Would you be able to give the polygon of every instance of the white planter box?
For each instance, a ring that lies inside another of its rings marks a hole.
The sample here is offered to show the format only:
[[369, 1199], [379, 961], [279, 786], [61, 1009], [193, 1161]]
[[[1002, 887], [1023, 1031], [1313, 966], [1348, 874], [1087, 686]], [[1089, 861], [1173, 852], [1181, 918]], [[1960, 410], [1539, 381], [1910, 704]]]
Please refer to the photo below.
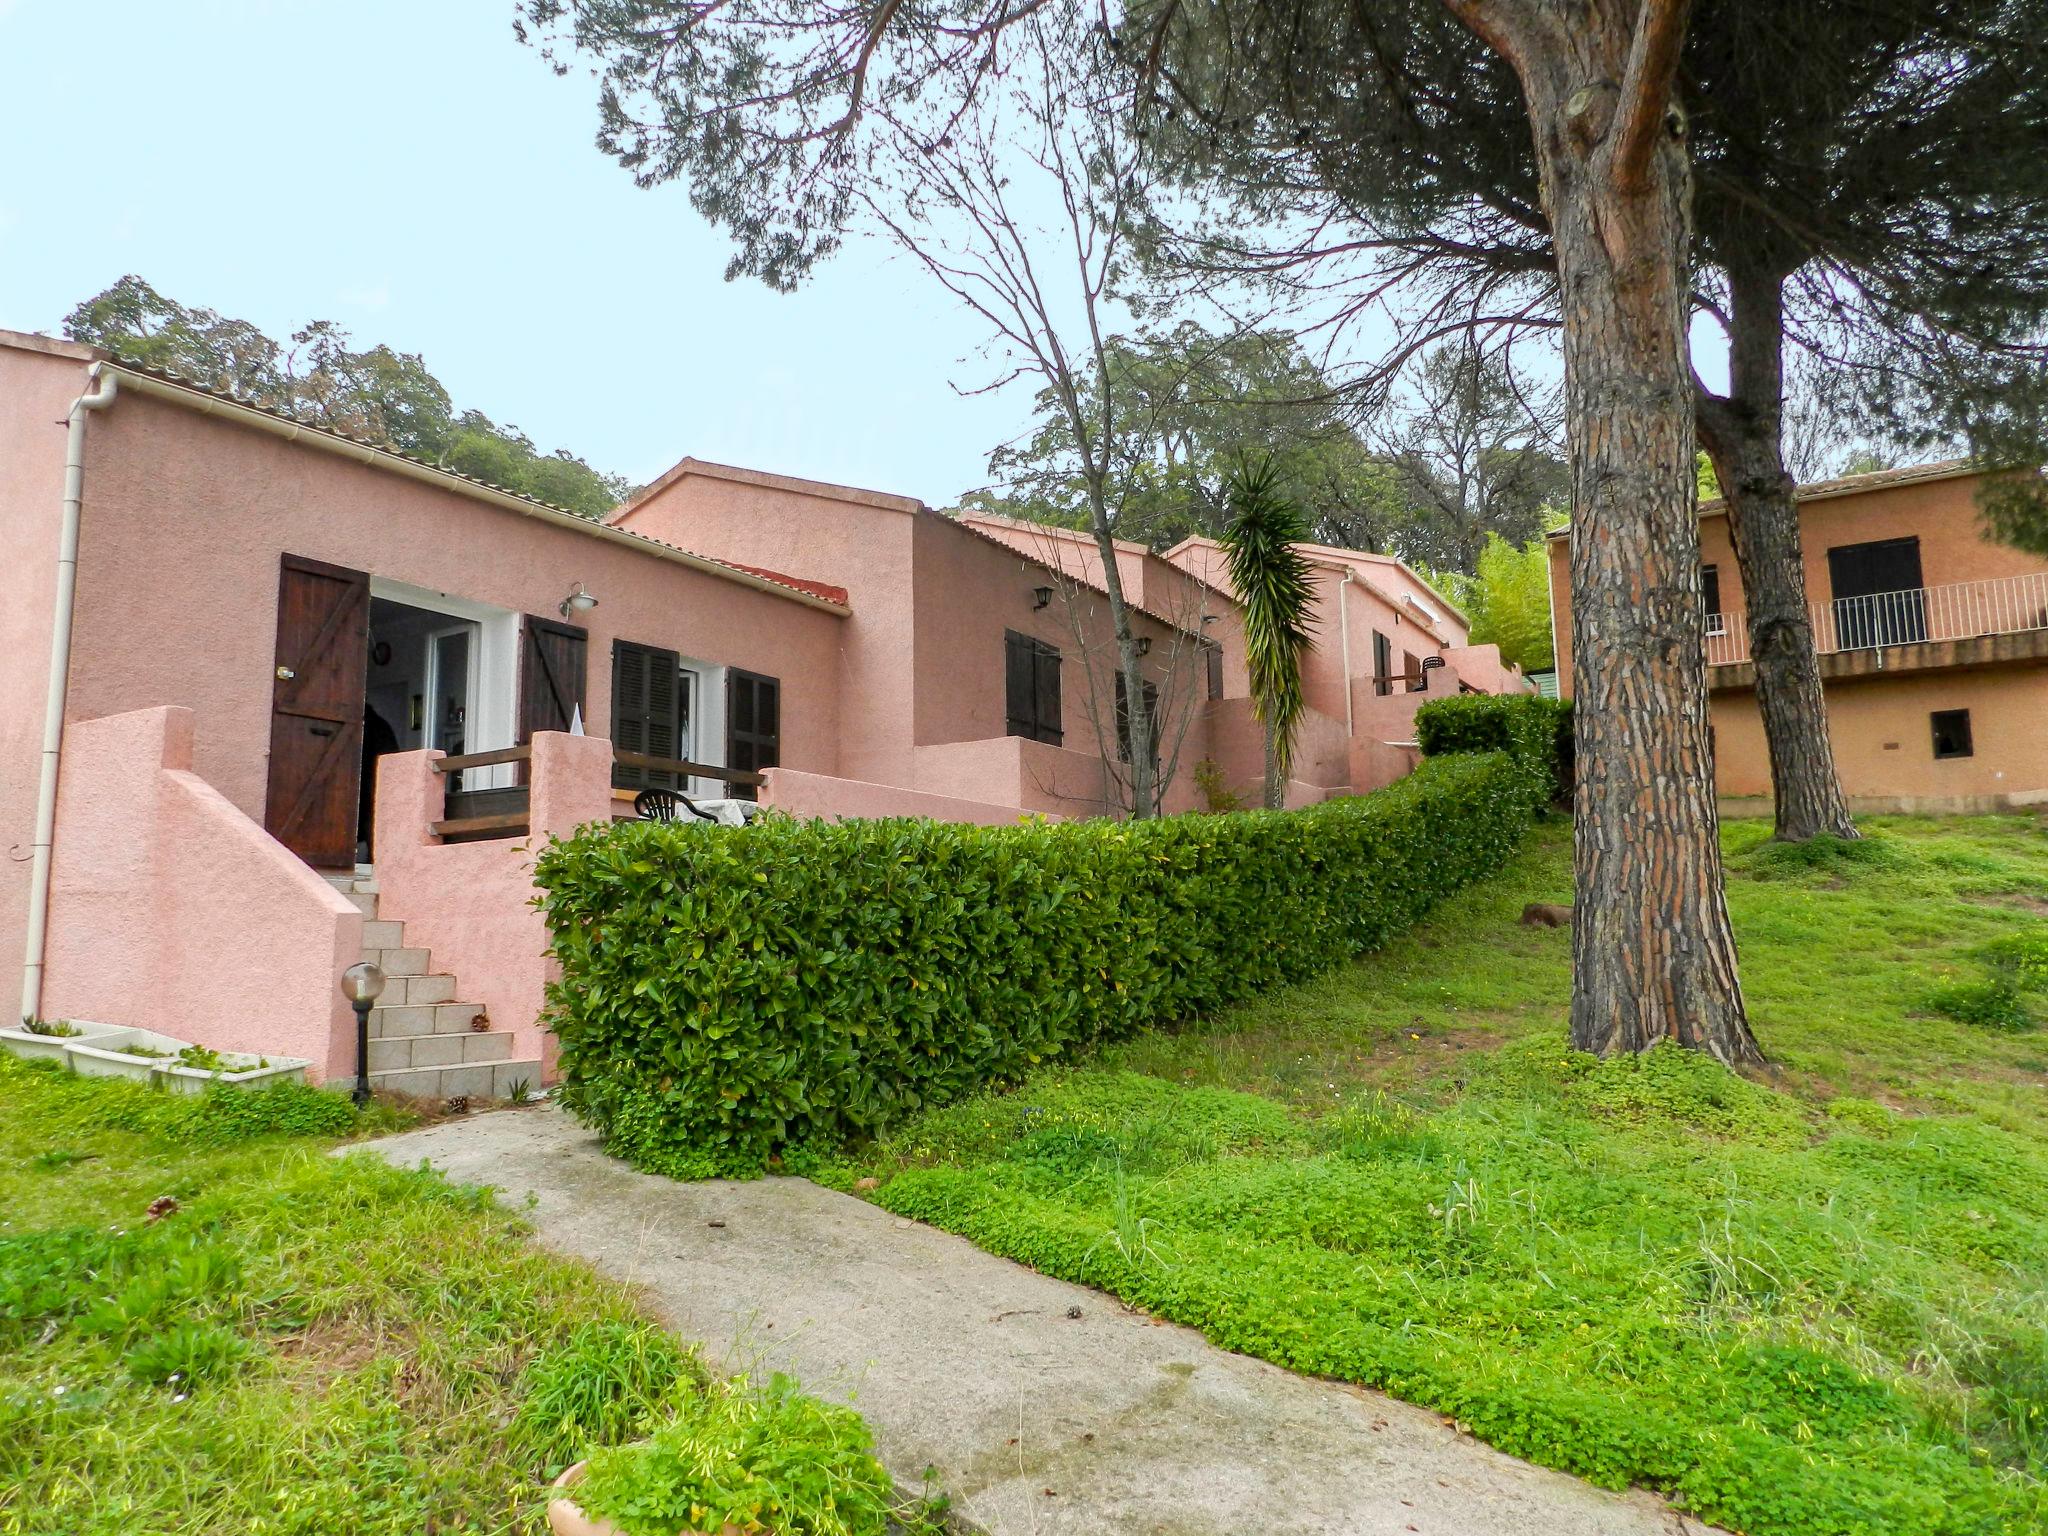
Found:
[[[177, 1052], [190, 1042], [139, 1029], [120, 1029], [90, 1041], [69, 1041], [66, 1054], [72, 1069], [82, 1076], [114, 1077], [149, 1083], [160, 1068], [174, 1059]], [[153, 1056], [129, 1055], [124, 1047], [135, 1046], [164, 1054]]]
[[126, 1037], [134, 1032], [126, 1028], [93, 1022], [67, 1021], [75, 1032], [68, 1035], [38, 1034], [19, 1027], [0, 1030], [0, 1048], [25, 1059], [64, 1060], [68, 1046], [105, 1044], [115, 1037]]
[[173, 1060], [156, 1063], [156, 1076], [160, 1085], [172, 1093], [199, 1094], [215, 1081], [253, 1089], [267, 1088], [282, 1081], [303, 1082], [310, 1062], [306, 1059], [223, 1052], [224, 1070], [210, 1071], [182, 1065]]

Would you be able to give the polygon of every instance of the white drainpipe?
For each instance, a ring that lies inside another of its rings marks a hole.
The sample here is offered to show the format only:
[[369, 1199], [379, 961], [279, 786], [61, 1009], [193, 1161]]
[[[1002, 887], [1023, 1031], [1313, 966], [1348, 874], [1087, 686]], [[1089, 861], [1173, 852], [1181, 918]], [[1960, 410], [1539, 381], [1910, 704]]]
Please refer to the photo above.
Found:
[[57, 791], [67, 696], [84, 478], [84, 457], [89, 414], [112, 403], [118, 390], [115, 378], [96, 363], [88, 371], [88, 382], [95, 387], [75, 401], [69, 413], [64, 491], [51, 652], [33, 851], [21, 1011], [23, 1018], [40, 1018]]
[[1353, 572], [1347, 565], [1340, 584], [1340, 626], [1346, 717], [1347, 739], [1354, 734], [1354, 710], [1352, 689], [1351, 652], [1349, 637], [1347, 591], [1354, 578]]

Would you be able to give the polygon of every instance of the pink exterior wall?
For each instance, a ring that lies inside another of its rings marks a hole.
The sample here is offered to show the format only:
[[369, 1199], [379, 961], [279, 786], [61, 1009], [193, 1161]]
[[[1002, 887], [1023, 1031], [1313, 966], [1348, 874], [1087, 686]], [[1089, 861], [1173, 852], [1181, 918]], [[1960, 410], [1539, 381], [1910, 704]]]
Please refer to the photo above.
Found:
[[141, 1027], [218, 1049], [308, 1058], [314, 1080], [353, 1073], [353, 1016], [337, 989], [340, 971], [361, 957], [361, 913], [193, 770], [195, 715], [186, 708], [155, 708], [70, 724], [60, 791], [44, 993], [44, 1015]]
[[1013, 824], [1026, 814], [1018, 805], [997, 805], [911, 790], [777, 768], [768, 770], [759, 803], [800, 818], [863, 819], [914, 817], [991, 826]]
[[0, 790], [0, 1007], [12, 1011], [21, 992], [33, 838], [55, 593], [68, 409], [85, 387], [85, 362], [67, 343], [48, 343], [49, 352], [0, 345], [0, 492], [0, 545], [8, 577], [6, 601], [0, 603]]
[[853, 595], [853, 612], [833, 637], [839, 652], [833, 676], [845, 706], [839, 718], [836, 751], [828, 758], [801, 760], [785, 751], [783, 765], [875, 783], [911, 783], [911, 739], [901, 725], [914, 717], [913, 675], [905, 662], [914, 648], [912, 526], [918, 503], [912, 500], [686, 460], [611, 519], [619, 526], [718, 558], [779, 570], [845, 587]]
[[609, 731], [611, 643], [616, 636], [782, 679], [783, 760], [792, 766], [833, 772], [838, 741], [840, 617], [648, 554], [130, 391], [93, 420], [82, 541], [70, 715], [79, 719], [174, 702], [199, 715], [196, 767], [201, 775], [259, 824], [264, 815], [280, 556], [289, 551], [436, 592], [552, 619], [564, 594], [578, 580], [601, 601], [590, 615], [585, 720], [593, 736]]
[[404, 918], [407, 945], [429, 949], [435, 971], [454, 974], [462, 1001], [483, 1003], [494, 1027], [514, 1032], [513, 1058], [541, 1060], [544, 1079], [552, 1076], [557, 1042], [538, 1024], [546, 983], [559, 972], [545, 956], [548, 940], [543, 915], [532, 906], [534, 857], [551, 836], [567, 836], [583, 823], [611, 820], [612, 742], [603, 738], [537, 731], [532, 739], [528, 835], [523, 837], [445, 844], [431, 829], [443, 815], [446, 777], [431, 767], [441, 752], [425, 751], [396, 754], [381, 760], [376, 799], [377, 863], [380, 914]]

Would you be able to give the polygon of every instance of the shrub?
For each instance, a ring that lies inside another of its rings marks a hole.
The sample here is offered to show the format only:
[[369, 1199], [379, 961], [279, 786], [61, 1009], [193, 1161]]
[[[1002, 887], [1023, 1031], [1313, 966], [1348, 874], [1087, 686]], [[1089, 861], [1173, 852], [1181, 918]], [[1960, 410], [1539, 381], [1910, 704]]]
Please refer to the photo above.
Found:
[[1435, 700], [1418, 709], [1415, 719], [1417, 740], [1425, 757], [1436, 757], [1464, 753], [1507, 752], [1542, 775], [1545, 802], [1570, 796], [1574, 767], [1571, 702], [1529, 695], [1505, 696], [1470, 694]]
[[1948, 983], [1936, 988], [1929, 994], [1927, 1005], [1931, 1010], [1963, 1023], [1999, 1030], [2024, 1031], [2033, 1027], [2033, 1019], [2015, 984], [2009, 977], [1997, 976], [1987, 980], [1971, 980]]
[[920, 1107], [954, 1101], [1092, 1041], [1196, 1017], [1263, 988], [1321, 973], [1410, 925], [1440, 897], [1497, 869], [1518, 845], [1541, 795], [1539, 776], [1503, 754], [1433, 760], [1392, 788], [1303, 810], [991, 828], [912, 820], [830, 823], [773, 818], [729, 832], [641, 821], [589, 827], [544, 849], [536, 873], [563, 976], [550, 992], [566, 1104], [604, 1133], [609, 1148], [653, 1171], [688, 1177], [754, 1172], [779, 1151], [881, 1131]]
[[884, 1536], [894, 1503], [891, 1480], [872, 1454], [870, 1432], [854, 1410], [803, 1396], [789, 1379], [776, 1374], [765, 1389], [755, 1390], [738, 1377], [723, 1389], [686, 1397], [673, 1421], [656, 1430], [644, 1443], [597, 1451], [571, 1495], [589, 1515], [613, 1522], [625, 1536], [667, 1536], [676, 1531], [766, 1530], [790, 1536]]

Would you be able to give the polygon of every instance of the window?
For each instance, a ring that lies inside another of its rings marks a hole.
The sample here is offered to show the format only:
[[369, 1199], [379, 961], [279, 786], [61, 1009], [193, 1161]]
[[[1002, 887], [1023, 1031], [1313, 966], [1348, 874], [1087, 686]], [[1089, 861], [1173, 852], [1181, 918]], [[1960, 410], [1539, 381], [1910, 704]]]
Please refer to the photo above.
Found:
[[1222, 699], [1224, 694], [1224, 659], [1221, 646], [1213, 643], [1205, 644], [1205, 655], [1207, 690], [1207, 698], [1212, 701]]
[[1936, 760], [1973, 757], [1973, 744], [1969, 709], [1932, 712], [1930, 717], [1933, 743], [1933, 755]]
[[1706, 633], [1710, 636], [1718, 636], [1726, 633], [1726, 621], [1722, 609], [1718, 570], [1717, 566], [1710, 564], [1703, 567], [1703, 606], [1706, 617]]
[[[611, 735], [615, 751], [671, 760], [681, 757], [680, 661], [676, 651], [617, 640], [613, 644], [613, 679]], [[682, 788], [681, 778], [676, 772], [614, 762], [612, 783], [620, 788]]]
[[1387, 636], [1375, 630], [1372, 635], [1374, 692], [1380, 696], [1387, 696], [1391, 690], [1391, 647]]
[[1005, 632], [1006, 733], [1056, 745], [1063, 743], [1061, 719], [1060, 653], [1057, 648], [1030, 636], [1011, 631]]
[[[727, 768], [756, 772], [779, 765], [779, 679], [730, 668], [727, 677]], [[759, 791], [751, 785], [729, 784], [727, 793], [734, 798], [757, 799]]]
[[[1128, 698], [1128, 691], [1123, 672], [1115, 673], [1115, 709], [1119, 761], [1127, 762], [1131, 761]], [[1159, 756], [1159, 690], [1155, 684], [1148, 681], [1143, 684], [1142, 694], [1151, 737], [1151, 757], [1156, 772]]]
[[1924, 641], [1927, 637], [1927, 618], [1918, 538], [1904, 538], [1833, 547], [1828, 552], [1832, 602], [1830, 606], [1836, 645], [1842, 649], [1872, 648]]

